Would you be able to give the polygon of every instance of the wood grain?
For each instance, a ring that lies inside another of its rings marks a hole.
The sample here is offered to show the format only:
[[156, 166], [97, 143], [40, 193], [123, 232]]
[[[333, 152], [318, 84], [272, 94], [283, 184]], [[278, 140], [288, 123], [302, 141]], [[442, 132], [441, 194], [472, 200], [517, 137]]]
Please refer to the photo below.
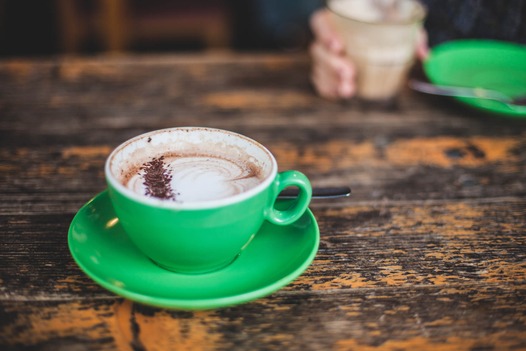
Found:
[[13, 302], [6, 306], [3, 302], [3, 319], [9, 321], [2, 330], [2, 335], [10, 335], [10, 346], [29, 345], [42, 350], [51, 347], [110, 350], [166, 350], [239, 350], [254, 349], [277, 350], [289, 349], [294, 350], [387, 350], [424, 349], [450, 350], [483, 348], [505, 350], [525, 349], [524, 314], [517, 309], [526, 297], [526, 285], [515, 285], [513, 291], [495, 285], [475, 288], [469, 284], [455, 288], [415, 287], [344, 290], [337, 293], [282, 292], [249, 304], [218, 310], [194, 312], [172, 311], [153, 308], [118, 299], [89, 299], [82, 301], [47, 301], [27, 303]]
[[[302, 55], [233, 55], [213, 56], [133, 56], [0, 61], [0, 349], [11, 350], [405, 350], [526, 350], [526, 120], [488, 115], [443, 98], [430, 98], [404, 89], [396, 105], [382, 108], [355, 102], [330, 102], [316, 97], [308, 80], [309, 60]], [[320, 227], [321, 247], [311, 267], [294, 282], [270, 296], [239, 306], [201, 312], [173, 311], [136, 304], [105, 291], [78, 269], [67, 248], [67, 230], [74, 215], [83, 204], [105, 188], [103, 169], [105, 159], [114, 147], [134, 135], [156, 129], [185, 125], [211, 126], [240, 132], [265, 144], [277, 157], [280, 169], [297, 169], [307, 174], [315, 186], [350, 185], [354, 192], [349, 199], [312, 202], [311, 207]]]

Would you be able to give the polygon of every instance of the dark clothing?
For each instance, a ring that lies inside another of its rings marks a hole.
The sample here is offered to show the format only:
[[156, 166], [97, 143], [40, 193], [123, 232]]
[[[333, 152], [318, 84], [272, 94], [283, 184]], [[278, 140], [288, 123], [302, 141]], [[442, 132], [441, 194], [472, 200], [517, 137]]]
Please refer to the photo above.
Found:
[[[428, 8], [428, 14], [424, 24], [429, 36], [430, 47], [449, 40], [470, 38], [503, 40], [526, 44], [526, 0], [420, 0]], [[274, 49], [289, 50], [306, 48], [312, 39], [308, 21], [311, 13], [325, 5], [323, 0], [233, 0], [237, 5], [238, 19], [242, 19], [235, 31], [237, 48], [242, 49]]]
[[526, 0], [442, 0], [422, 0], [428, 9], [428, 14], [425, 24], [429, 38], [430, 47], [449, 40], [470, 38], [503, 40], [526, 44]]

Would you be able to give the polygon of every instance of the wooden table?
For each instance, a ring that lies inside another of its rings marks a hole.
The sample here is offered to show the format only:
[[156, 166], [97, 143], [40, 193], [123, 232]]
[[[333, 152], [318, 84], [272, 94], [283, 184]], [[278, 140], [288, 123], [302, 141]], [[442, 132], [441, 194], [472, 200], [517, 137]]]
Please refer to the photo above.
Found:
[[[3, 60], [0, 69], [0, 350], [329, 350], [526, 350], [526, 119], [498, 117], [470, 109], [444, 98], [435, 98], [404, 90], [396, 107], [387, 109], [352, 103], [329, 102], [317, 97], [308, 82], [309, 62], [306, 56], [134, 56], [30, 60]], [[312, 201], [311, 208], [320, 226], [321, 244], [313, 264], [295, 282], [265, 298], [234, 307], [196, 312], [167, 310], [133, 303], [101, 288], [80, 270], [68, 252], [67, 230], [78, 208], [105, 188], [103, 164], [111, 149], [130, 137], [159, 128], [189, 125], [217, 127], [245, 134], [265, 144], [277, 157], [280, 169], [299, 169], [308, 175], [314, 186], [349, 185], [353, 190], [352, 198], [330, 201]]]

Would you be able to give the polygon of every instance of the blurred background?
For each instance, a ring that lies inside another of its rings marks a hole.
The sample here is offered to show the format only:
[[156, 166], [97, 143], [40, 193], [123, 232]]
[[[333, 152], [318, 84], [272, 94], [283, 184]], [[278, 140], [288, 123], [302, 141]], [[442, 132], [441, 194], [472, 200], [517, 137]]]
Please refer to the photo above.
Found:
[[[323, 0], [0, 0], [0, 57], [43, 56], [65, 54], [87, 55], [105, 53], [161, 52], [222, 50], [227, 51], [305, 51], [313, 37], [308, 25], [309, 18], [313, 11], [325, 4]], [[431, 46], [449, 40], [463, 38], [485, 38], [510, 41], [526, 44], [526, 0], [421, 0], [429, 11], [425, 23]]]
[[307, 49], [311, 34], [308, 28], [308, 18], [312, 12], [323, 4], [322, 0], [105, 0], [0, 0], [0, 57], [41, 56], [64, 54], [98, 54], [102, 53], [224, 50], [254, 51], [261, 50], [299, 51]]

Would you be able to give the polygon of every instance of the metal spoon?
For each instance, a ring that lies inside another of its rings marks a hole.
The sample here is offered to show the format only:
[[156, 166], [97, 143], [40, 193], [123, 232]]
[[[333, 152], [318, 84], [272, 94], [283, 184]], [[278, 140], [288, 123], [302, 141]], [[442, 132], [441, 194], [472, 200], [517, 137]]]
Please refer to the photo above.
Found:
[[485, 99], [497, 101], [502, 103], [514, 110], [526, 111], [526, 95], [517, 96], [513, 98], [498, 91], [480, 88], [472, 88], [455, 86], [437, 85], [413, 79], [409, 81], [409, 86], [413, 89], [425, 93], [448, 96], [463, 97]]
[[[312, 199], [328, 199], [346, 197], [350, 196], [351, 192], [351, 188], [344, 186], [338, 187], [316, 187], [312, 189]], [[292, 188], [288, 188], [284, 190], [277, 196], [281, 199], [294, 198], [298, 196], [298, 189], [293, 187]]]

